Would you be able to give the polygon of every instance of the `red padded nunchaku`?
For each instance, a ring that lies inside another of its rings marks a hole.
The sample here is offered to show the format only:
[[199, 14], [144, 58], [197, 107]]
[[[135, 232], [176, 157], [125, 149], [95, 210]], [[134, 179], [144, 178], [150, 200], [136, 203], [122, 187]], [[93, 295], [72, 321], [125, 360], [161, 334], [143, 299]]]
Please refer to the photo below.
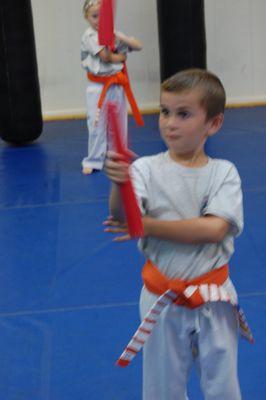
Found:
[[[132, 182], [129, 176], [127, 181], [119, 185], [120, 189], [121, 197], [124, 208], [128, 229], [129, 234], [132, 238], [141, 237], [144, 235], [143, 226], [141, 215], [139, 207], [134, 191], [133, 187]], [[112, 136], [112, 142], [114, 143], [115, 151], [123, 156], [127, 162], [131, 162], [131, 154], [127, 147], [123, 144], [121, 132], [117, 115], [116, 107], [115, 103], [108, 102], [107, 106], [109, 131]]]

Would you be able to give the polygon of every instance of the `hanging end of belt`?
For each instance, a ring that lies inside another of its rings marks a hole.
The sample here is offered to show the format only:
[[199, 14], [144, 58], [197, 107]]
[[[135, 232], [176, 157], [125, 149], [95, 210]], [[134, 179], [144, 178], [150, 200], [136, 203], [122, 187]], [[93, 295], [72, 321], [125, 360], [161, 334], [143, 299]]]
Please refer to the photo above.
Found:
[[116, 363], [115, 365], [123, 368], [127, 367], [129, 365], [130, 361], [123, 359], [119, 358], [116, 362]]
[[133, 117], [135, 121], [137, 126], [144, 126], [145, 124], [144, 120], [140, 112], [139, 111], [138, 109], [136, 112], [136, 109], [133, 113]]
[[95, 128], [97, 126], [99, 121], [100, 115], [100, 113], [101, 109], [99, 108], [97, 108], [95, 115], [94, 124]]

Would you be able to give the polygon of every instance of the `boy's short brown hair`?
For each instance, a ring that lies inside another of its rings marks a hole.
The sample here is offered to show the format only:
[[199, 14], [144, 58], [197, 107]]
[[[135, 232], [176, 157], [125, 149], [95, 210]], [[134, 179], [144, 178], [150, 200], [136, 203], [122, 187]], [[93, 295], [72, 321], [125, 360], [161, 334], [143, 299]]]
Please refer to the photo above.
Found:
[[224, 88], [219, 78], [215, 75], [209, 71], [201, 69], [194, 68], [181, 71], [172, 76], [163, 82], [161, 86], [161, 90], [168, 92], [176, 93], [188, 91], [195, 89], [200, 89], [202, 93], [201, 102], [201, 106], [205, 109], [206, 113], [207, 119], [211, 119], [217, 115], [224, 112], [225, 104], [226, 100], [226, 96]]

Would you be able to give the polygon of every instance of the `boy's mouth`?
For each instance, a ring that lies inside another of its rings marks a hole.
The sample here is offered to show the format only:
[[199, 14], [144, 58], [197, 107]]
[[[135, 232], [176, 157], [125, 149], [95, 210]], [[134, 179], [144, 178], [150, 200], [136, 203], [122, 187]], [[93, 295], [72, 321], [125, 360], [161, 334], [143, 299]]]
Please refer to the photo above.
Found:
[[181, 138], [181, 136], [176, 134], [166, 134], [166, 138], [169, 140], [177, 140]]

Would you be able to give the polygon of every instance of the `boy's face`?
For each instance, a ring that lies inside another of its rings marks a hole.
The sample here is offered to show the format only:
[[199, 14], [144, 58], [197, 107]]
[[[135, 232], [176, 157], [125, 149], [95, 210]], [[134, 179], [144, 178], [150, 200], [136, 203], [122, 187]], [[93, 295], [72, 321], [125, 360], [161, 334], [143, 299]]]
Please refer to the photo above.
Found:
[[171, 157], [177, 160], [193, 160], [197, 156], [204, 156], [204, 145], [208, 137], [216, 132], [220, 128], [222, 121], [222, 114], [220, 117], [220, 124], [214, 126], [214, 119], [207, 120], [206, 112], [200, 104], [201, 94], [200, 88], [195, 90], [186, 91], [179, 93], [175, 93], [162, 91], [161, 96], [161, 101], [159, 123], [160, 133], [169, 150]]
[[91, 6], [88, 11], [86, 15], [86, 18], [89, 23], [93, 29], [98, 30], [99, 18], [100, 2], [95, 3], [97, 4]]

